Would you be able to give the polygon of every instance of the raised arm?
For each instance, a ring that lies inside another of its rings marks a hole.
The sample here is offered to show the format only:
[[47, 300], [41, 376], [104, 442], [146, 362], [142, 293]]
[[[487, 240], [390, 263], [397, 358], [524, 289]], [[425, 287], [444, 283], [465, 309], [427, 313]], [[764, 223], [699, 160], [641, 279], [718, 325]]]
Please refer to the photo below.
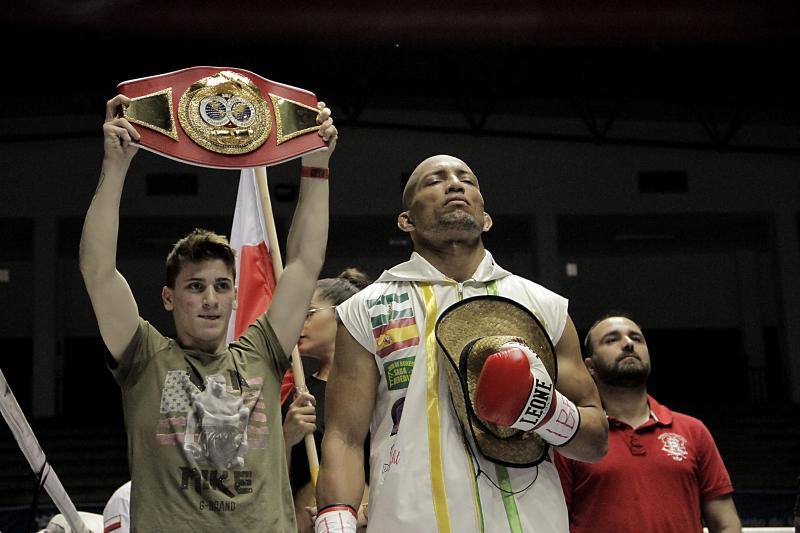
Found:
[[139, 135], [127, 120], [117, 116], [120, 106], [128, 104], [130, 100], [121, 94], [107, 102], [105, 122], [103, 126], [104, 140], [104, 156], [98, 185], [85, 219], [80, 244], [80, 268], [98, 323], [103, 340], [114, 359], [118, 361], [135, 333], [138, 323], [138, 309], [128, 283], [116, 268], [116, 257], [120, 201], [125, 179], [130, 163], [138, 148], [131, 142], [139, 139]]
[[579, 410], [581, 421], [579, 431], [570, 442], [557, 450], [565, 456], [579, 461], [595, 462], [603, 458], [607, 452], [608, 446], [607, 438], [608, 424], [596, 385], [587, 370], [581, 356], [579, 341], [575, 327], [568, 315], [566, 326], [556, 347], [558, 367], [557, 389], [574, 403]]
[[322, 125], [318, 133], [329, 143], [328, 149], [302, 157], [302, 167], [312, 169], [311, 174], [323, 174], [315, 169], [324, 169], [325, 177], [301, 177], [298, 203], [287, 239], [287, 261], [268, 310], [268, 317], [285, 353], [289, 354], [296, 343], [302, 329], [318, 276], [324, 262], [328, 229], [328, 203], [329, 189], [327, 175], [329, 159], [336, 145], [337, 131], [330, 117], [331, 111], [320, 101], [317, 121]]
[[358, 510], [364, 489], [364, 444], [375, 403], [379, 374], [372, 355], [355, 340], [344, 326], [340, 324], [337, 334], [334, 363], [326, 391], [325, 433], [322, 444], [322, 460], [317, 485], [317, 503], [319, 511], [332, 504], [346, 504]]

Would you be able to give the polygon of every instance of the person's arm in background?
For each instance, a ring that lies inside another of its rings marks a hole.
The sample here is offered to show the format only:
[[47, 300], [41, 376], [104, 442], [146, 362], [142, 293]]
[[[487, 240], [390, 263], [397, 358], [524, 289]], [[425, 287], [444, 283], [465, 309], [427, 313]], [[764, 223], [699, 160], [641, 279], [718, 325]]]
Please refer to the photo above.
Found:
[[[364, 443], [375, 404], [379, 374], [372, 355], [357, 342], [343, 325], [339, 325], [336, 342], [334, 364], [327, 387], [326, 397], [325, 433], [322, 445], [322, 459], [317, 488], [318, 525], [324, 514], [326, 506], [337, 504], [350, 507], [354, 512], [351, 517], [346, 509], [331, 508], [333, 512], [343, 512], [342, 518], [351, 521], [352, 528], [344, 531], [355, 531], [357, 514], [364, 491]], [[328, 531], [317, 525], [317, 531]]]
[[297, 341], [303, 326], [316, 283], [324, 262], [328, 234], [329, 190], [327, 175], [329, 159], [336, 146], [337, 131], [330, 116], [331, 111], [320, 101], [320, 110], [317, 120], [320, 125], [319, 135], [329, 143], [328, 148], [302, 157], [303, 168], [318, 169], [311, 172], [325, 177], [301, 177], [298, 202], [287, 238], [287, 258], [284, 270], [277, 284], [273, 298], [267, 312], [268, 319], [285, 353], [289, 356]]
[[120, 106], [131, 102], [126, 96], [119, 95], [107, 102], [105, 122], [103, 126], [104, 140], [104, 157], [98, 185], [85, 219], [80, 242], [79, 261], [81, 273], [95, 313], [104, 343], [115, 360], [119, 361], [134, 335], [138, 326], [138, 308], [128, 283], [116, 267], [120, 201], [127, 172], [131, 161], [139, 148], [131, 143], [139, 139], [139, 135], [127, 119], [117, 117]]
[[283, 423], [283, 432], [286, 451], [286, 456], [287, 466], [291, 469], [291, 462], [292, 450], [295, 445], [302, 441], [306, 434], [314, 432], [316, 428], [316, 416], [315, 412], [316, 400], [312, 394], [300, 392], [297, 392], [294, 399], [287, 410]]
[[698, 483], [701, 496], [701, 513], [709, 533], [741, 533], [741, 525], [732, 496], [733, 487], [725, 465], [711, 433], [705, 425], [700, 423], [697, 431], [693, 438], [696, 454]]
[[571, 459], [587, 462], [596, 462], [604, 457], [608, 449], [608, 422], [595, 384], [588, 372], [581, 356], [580, 345], [575, 327], [569, 315], [562, 335], [556, 346], [558, 373], [556, 388], [576, 405], [580, 414], [580, 426], [576, 435], [565, 445], [558, 448], [558, 452]]
[[368, 524], [368, 517], [369, 487], [368, 482], [365, 486], [360, 505], [357, 512], [357, 533], [362, 533], [366, 532]]
[[728, 495], [717, 498], [711, 499], [702, 503], [701, 508], [702, 515], [709, 533], [741, 533], [742, 529], [740, 520], [737, 513], [733, 499], [731, 495]]

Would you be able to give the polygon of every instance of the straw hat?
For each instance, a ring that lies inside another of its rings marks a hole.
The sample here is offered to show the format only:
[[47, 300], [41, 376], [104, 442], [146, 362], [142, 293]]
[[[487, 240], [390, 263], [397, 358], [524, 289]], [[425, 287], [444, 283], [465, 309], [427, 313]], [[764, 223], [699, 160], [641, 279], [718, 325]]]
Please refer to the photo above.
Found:
[[534, 431], [523, 432], [514, 428], [495, 425], [480, 418], [473, 409], [477, 382], [485, 360], [508, 342], [523, 343], [541, 358], [555, 385], [557, 374], [555, 350], [549, 336], [540, 322], [527, 308], [507, 298], [496, 296], [477, 296], [460, 301], [445, 310], [437, 321], [435, 329], [436, 339], [448, 362], [445, 368], [453, 406], [463, 429], [471, 433], [480, 453], [492, 462], [512, 467], [532, 467], [546, 458], [549, 445]]

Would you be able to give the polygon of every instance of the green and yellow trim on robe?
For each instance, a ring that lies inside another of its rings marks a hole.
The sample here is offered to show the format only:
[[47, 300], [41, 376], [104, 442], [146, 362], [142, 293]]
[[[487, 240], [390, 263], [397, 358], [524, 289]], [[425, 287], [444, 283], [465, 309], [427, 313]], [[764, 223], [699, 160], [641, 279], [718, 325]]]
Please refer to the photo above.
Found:
[[[427, 387], [427, 421], [430, 474], [433, 497], [434, 512], [439, 533], [451, 533], [451, 527], [444, 478], [441, 442], [441, 417], [439, 395], [439, 370], [438, 353], [435, 336], [435, 325], [438, 314], [438, 308], [434, 292], [430, 283], [420, 281], [419, 285], [422, 293], [425, 309], [425, 336]], [[507, 468], [501, 465], [494, 465], [500, 488], [504, 492], [502, 496], [510, 533], [522, 533], [521, 521]], [[480, 533], [486, 530], [477, 478], [471, 456], [465, 442], [464, 446], [472, 482], [474, 512]], [[490, 295], [498, 295], [497, 281], [491, 281], [486, 284], [486, 292]]]
[[[510, 482], [508, 471], [505, 466], [495, 464], [495, 470], [500, 487], [503, 492], [503, 502], [511, 533], [523, 533], [520, 516], [518, 510], [515, 497], [513, 493], [513, 488]], [[499, 292], [495, 280], [487, 283], [487, 294], [497, 296]]]
[[451, 533], [451, 528], [445, 486], [442, 460], [440, 410], [438, 389], [439, 375], [435, 334], [435, 324], [438, 311], [437, 304], [433, 289], [429, 283], [421, 282], [420, 287], [423, 297], [425, 307], [426, 325], [425, 337], [427, 388], [427, 400], [426, 405], [430, 469], [434, 511], [439, 533]]

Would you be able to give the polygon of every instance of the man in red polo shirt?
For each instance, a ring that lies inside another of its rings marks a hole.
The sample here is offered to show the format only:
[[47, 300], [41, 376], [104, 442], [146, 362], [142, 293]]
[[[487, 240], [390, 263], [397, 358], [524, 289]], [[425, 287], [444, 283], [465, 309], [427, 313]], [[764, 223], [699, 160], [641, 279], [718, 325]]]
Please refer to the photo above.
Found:
[[609, 453], [595, 464], [575, 461], [556, 454], [556, 460], [569, 513], [571, 533], [633, 532], [666, 533], [702, 532], [704, 522], [711, 533], [741, 532], [741, 526], [732, 497], [733, 490], [730, 478], [710, 433], [700, 420], [668, 409], [647, 394], [646, 384], [650, 371], [650, 359], [647, 345], [640, 327], [627, 316], [607, 315], [591, 327], [584, 343], [588, 356], [584, 361], [598, 388], [609, 421]]

